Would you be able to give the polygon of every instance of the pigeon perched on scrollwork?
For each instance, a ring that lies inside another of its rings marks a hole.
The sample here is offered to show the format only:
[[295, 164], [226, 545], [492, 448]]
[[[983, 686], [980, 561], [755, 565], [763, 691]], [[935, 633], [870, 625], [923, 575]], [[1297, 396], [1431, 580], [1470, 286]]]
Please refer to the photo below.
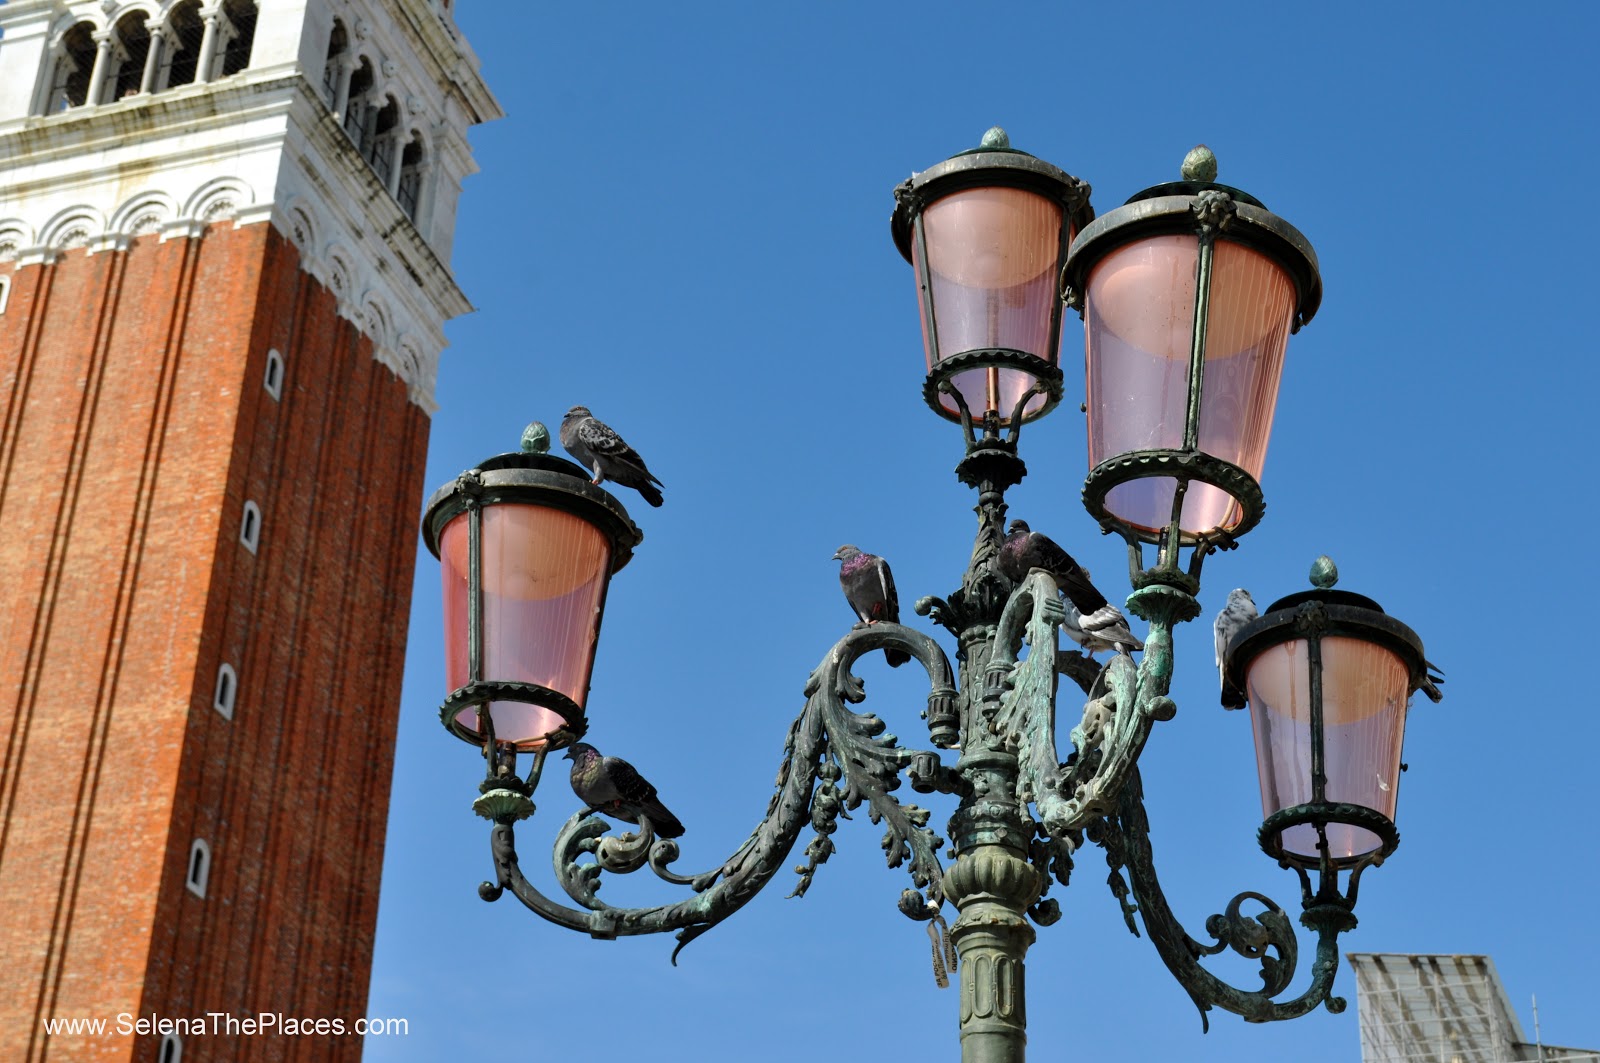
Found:
[[1143, 643], [1133, 635], [1121, 610], [1108, 602], [1099, 609], [1086, 616], [1080, 613], [1069, 597], [1063, 604], [1065, 614], [1060, 623], [1062, 630], [1075, 642], [1091, 655], [1104, 650], [1112, 650], [1125, 653], [1144, 650]]
[[1226, 604], [1216, 617], [1214, 628], [1215, 659], [1219, 672], [1221, 687], [1221, 705], [1228, 709], [1243, 709], [1248, 701], [1245, 694], [1229, 682], [1224, 666], [1225, 655], [1229, 643], [1236, 633], [1260, 614], [1249, 591], [1240, 587], [1230, 591]]
[[[837, 550], [832, 559], [841, 561], [840, 583], [848, 604], [862, 622], [869, 625], [880, 622], [899, 623], [898, 598], [890, 568], [884, 559], [847, 544]], [[911, 659], [909, 654], [901, 650], [885, 648], [885, 657], [891, 667], [898, 667]]]
[[1034, 531], [1021, 519], [1011, 522], [999, 553], [1000, 570], [1015, 583], [1021, 583], [1033, 569], [1040, 569], [1050, 574], [1072, 607], [1062, 625], [1069, 636], [1091, 653], [1105, 648], [1127, 653], [1144, 648], [1142, 642], [1133, 636], [1120, 609], [1109, 603], [1092, 583], [1087, 572], [1061, 547], [1046, 535]]
[[660, 481], [649, 471], [641, 457], [611, 428], [592, 416], [587, 407], [573, 406], [564, 417], [559, 432], [561, 444], [579, 463], [594, 473], [593, 483], [597, 485], [605, 480], [636, 489], [651, 506], [660, 507], [663, 503]]
[[677, 838], [684, 833], [684, 825], [659, 801], [656, 789], [626, 761], [616, 757], [603, 756], [591, 745], [579, 741], [571, 746], [564, 759], [572, 760], [571, 784], [576, 796], [592, 810], [634, 824], [645, 818], [656, 835], [663, 838]]

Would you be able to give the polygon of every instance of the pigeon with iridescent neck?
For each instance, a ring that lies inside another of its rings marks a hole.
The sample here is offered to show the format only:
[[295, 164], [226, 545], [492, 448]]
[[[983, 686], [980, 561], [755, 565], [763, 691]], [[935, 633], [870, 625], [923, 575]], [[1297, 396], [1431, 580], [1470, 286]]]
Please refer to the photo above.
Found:
[[[832, 559], [841, 561], [840, 583], [848, 604], [864, 625], [882, 622], [899, 623], [898, 599], [891, 571], [885, 560], [847, 544], [837, 550]], [[902, 650], [885, 648], [885, 658], [891, 667], [898, 667], [911, 659], [909, 654]]]
[[649, 471], [641, 457], [611, 428], [593, 417], [589, 409], [583, 406], [574, 406], [566, 414], [560, 427], [559, 436], [563, 447], [582, 465], [595, 474], [592, 483], [597, 485], [605, 480], [636, 489], [651, 506], [660, 507], [663, 503], [660, 481]]
[[616, 757], [603, 756], [591, 745], [579, 741], [570, 748], [564, 759], [572, 760], [571, 784], [576, 796], [592, 810], [637, 825], [645, 818], [656, 835], [663, 838], [676, 838], [684, 833], [684, 826], [659, 800], [656, 789], [626, 761]]

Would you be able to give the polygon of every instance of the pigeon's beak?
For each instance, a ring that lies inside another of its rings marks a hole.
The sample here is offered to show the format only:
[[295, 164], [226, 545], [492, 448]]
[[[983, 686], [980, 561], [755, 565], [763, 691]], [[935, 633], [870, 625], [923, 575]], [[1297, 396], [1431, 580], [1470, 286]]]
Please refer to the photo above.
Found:
[[831, 560], [842, 560], [842, 551], [836, 551], [834, 555], [833, 554]]
[[573, 760], [575, 757], [575, 748], [569, 748], [567, 752], [563, 755], [562, 759], [567, 760]]

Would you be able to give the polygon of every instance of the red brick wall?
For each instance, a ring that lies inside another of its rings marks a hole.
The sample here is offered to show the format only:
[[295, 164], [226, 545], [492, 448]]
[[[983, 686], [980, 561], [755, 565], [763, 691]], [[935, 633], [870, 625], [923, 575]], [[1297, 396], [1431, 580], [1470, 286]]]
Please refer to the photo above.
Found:
[[[296, 250], [267, 224], [236, 230], [224, 222], [198, 240], [138, 238], [127, 252], [69, 252], [52, 266], [18, 268], [0, 328], [0, 890], [0, 1059], [154, 1059], [160, 1037], [43, 1037], [44, 1018], [285, 1014], [354, 1020], [366, 1001], [428, 420], [352, 324], [336, 316], [334, 296], [300, 269]], [[356, 1058], [358, 1038], [185, 1037], [184, 1061]], [[207, 839], [213, 862], [204, 900], [183, 888], [193, 838]], [[221, 660], [240, 676], [233, 720], [210, 706]], [[245, 499], [262, 509], [261, 547], [252, 555], [237, 539]], [[269, 346], [286, 358], [280, 401], [262, 387]]]

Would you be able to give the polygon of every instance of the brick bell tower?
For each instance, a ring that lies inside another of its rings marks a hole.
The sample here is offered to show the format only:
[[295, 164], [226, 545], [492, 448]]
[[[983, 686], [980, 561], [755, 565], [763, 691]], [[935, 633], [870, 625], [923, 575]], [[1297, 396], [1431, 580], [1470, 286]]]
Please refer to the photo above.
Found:
[[[235, 1021], [267, 1015], [352, 1022], [365, 1013], [432, 391], [445, 321], [470, 309], [448, 267], [458, 194], [473, 166], [466, 129], [501, 115], [445, 0], [10, 0], [0, 10], [0, 769], [0, 1060], [355, 1060], [360, 1037], [246, 1033]], [[151, 1017], [185, 1022], [163, 1030], [138, 1025]], [[63, 1024], [101, 1019], [103, 1033]]]

